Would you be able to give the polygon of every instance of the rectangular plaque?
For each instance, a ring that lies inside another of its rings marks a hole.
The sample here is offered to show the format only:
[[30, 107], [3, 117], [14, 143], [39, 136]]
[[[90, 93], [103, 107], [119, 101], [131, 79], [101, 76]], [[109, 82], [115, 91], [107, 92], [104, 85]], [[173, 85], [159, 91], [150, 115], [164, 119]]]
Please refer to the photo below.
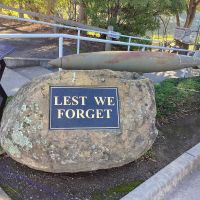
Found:
[[118, 129], [120, 125], [119, 108], [119, 104], [118, 89], [109, 87], [108, 88], [98, 87], [80, 87], [50, 86], [50, 129]]

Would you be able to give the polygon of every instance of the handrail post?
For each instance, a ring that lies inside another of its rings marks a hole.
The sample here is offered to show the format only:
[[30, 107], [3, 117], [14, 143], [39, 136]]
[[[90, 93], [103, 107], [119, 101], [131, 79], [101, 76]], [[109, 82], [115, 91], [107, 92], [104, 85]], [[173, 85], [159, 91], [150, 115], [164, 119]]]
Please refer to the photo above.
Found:
[[59, 37], [59, 58], [63, 57], [63, 37]]
[[146, 48], [144, 46], [142, 49], [142, 52], [144, 52]]
[[[63, 37], [59, 37], [59, 58], [62, 58], [63, 56]], [[62, 68], [59, 68], [59, 71], [62, 71]]]
[[[163, 45], [161, 46], [165, 47], [165, 41], [163, 41]], [[162, 52], [164, 52], [164, 49], [162, 49]]]
[[130, 46], [132, 38], [130, 36], [129, 39], [128, 51], [130, 51]]
[[[108, 32], [106, 38], [106, 40], [112, 40], [112, 36], [111, 38], [110, 36], [113, 30], [113, 26], [108, 26]], [[105, 46], [105, 51], [111, 51], [112, 47], [112, 44], [110, 43], [106, 43]]]
[[77, 46], [77, 54], [80, 54], [80, 31], [82, 30], [78, 29], [78, 33]]

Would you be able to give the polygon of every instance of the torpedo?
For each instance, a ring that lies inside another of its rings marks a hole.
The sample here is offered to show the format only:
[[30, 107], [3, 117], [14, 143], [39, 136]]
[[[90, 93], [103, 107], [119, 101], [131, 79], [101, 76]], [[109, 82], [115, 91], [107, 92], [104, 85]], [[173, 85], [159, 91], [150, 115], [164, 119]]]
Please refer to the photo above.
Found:
[[108, 69], [116, 71], [142, 72], [143, 73], [176, 70], [184, 68], [193, 67], [200, 65], [200, 51], [196, 51], [193, 56], [182, 55], [173, 53], [159, 52], [150, 52], [134, 51], [130, 52], [122, 51], [105, 51], [101, 52], [83, 53], [77, 55], [73, 55], [65, 56], [61, 58], [55, 59], [49, 62], [50, 65], [60, 68], [72, 70], [89, 70]]

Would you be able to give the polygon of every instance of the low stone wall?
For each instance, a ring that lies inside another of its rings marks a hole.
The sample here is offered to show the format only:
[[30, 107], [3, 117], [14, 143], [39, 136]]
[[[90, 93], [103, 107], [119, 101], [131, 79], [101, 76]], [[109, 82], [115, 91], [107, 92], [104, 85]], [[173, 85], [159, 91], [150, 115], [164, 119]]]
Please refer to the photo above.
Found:
[[[150, 80], [140, 76], [136, 73], [120, 72], [115, 72], [108, 70], [93, 70], [91, 71], [65, 71], [54, 73], [38, 78], [21, 88], [17, 94], [6, 107], [1, 126], [1, 144], [4, 149], [13, 159], [34, 169], [50, 172], [74, 172], [87, 171], [117, 167], [124, 165], [135, 160], [144, 154], [152, 145], [157, 135], [157, 130], [155, 126], [155, 122], [156, 110], [154, 88], [153, 84]], [[94, 87], [118, 87], [119, 96], [120, 124], [120, 129], [99, 129], [49, 130], [49, 86], [71, 86]]]

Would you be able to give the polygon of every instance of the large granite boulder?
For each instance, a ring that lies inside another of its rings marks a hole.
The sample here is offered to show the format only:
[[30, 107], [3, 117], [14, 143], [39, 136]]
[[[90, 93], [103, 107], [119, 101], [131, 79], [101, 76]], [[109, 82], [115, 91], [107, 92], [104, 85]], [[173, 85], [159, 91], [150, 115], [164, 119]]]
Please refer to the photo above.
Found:
[[[17, 94], [6, 107], [1, 125], [0, 135], [1, 137], [1, 144], [5, 151], [15, 160], [32, 168], [48, 172], [73, 172], [88, 171], [100, 169], [104, 169], [121, 166], [135, 160], [144, 154], [152, 145], [157, 135], [157, 130], [155, 126], [155, 122], [156, 110], [154, 88], [153, 83], [149, 80], [135, 73], [123, 72], [115, 72], [108, 70], [94, 70], [92, 71], [65, 71], [54, 73], [38, 78], [22, 87]], [[85, 86], [108, 87], [117, 87], [119, 92], [121, 129], [64, 130], [49, 130], [49, 86]]]

